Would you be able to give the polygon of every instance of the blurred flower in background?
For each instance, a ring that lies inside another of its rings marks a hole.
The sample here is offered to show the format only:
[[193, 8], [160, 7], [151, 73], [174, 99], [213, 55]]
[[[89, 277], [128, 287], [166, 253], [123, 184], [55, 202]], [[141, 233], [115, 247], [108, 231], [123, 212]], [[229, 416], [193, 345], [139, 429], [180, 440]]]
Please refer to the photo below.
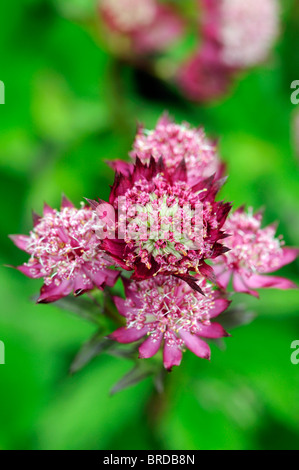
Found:
[[[200, 102], [212, 101], [225, 95], [240, 72], [266, 61], [269, 57], [279, 33], [279, 8], [277, 0], [266, 0], [261, 3], [257, 0], [246, 2], [242, 0], [198, 0], [194, 2], [188, 0], [183, 3], [172, 4], [157, 0], [144, 0], [140, 1], [128, 0], [100, 0], [99, 10], [103, 26], [110, 31], [106, 38], [115, 52], [124, 58], [132, 60], [139, 66], [145, 67], [155, 73], [174, 82], [189, 99]], [[184, 42], [190, 33], [196, 36], [195, 50], [191, 47], [185, 50], [185, 56], [177, 57], [169, 48], [175, 41], [174, 48], [180, 47], [180, 43]], [[164, 54], [164, 67], [169, 69], [168, 73], [159, 66], [160, 57], [154, 54], [159, 52]]]
[[151, 54], [164, 50], [182, 35], [184, 22], [180, 15], [172, 6], [157, 0], [99, 0], [99, 13], [103, 22], [103, 26], [109, 30], [108, 40], [118, 53], [130, 56], [134, 55]]

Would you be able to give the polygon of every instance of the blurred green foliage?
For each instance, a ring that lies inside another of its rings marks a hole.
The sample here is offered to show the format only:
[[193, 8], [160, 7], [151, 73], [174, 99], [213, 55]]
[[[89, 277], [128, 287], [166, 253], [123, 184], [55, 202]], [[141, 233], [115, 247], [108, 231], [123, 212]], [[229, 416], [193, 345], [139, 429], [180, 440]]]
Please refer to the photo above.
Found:
[[[299, 291], [262, 291], [261, 300], [235, 295], [234, 301], [259, 314], [253, 323], [233, 331], [233, 337], [226, 340], [224, 351], [212, 345], [212, 361], [208, 363], [186, 352], [181, 366], [168, 375], [164, 394], [157, 394], [150, 378], [111, 397], [108, 390], [133, 366], [130, 362], [104, 353], [75, 375], [68, 374], [70, 364], [78, 349], [96, 331], [94, 326], [51, 305], [35, 305], [29, 298], [40, 288], [40, 282], [30, 280], [3, 265], [22, 263], [27, 257], [16, 249], [7, 237], [8, 233], [27, 233], [31, 227], [31, 208], [40, 212], [44, 200], [58, 208], [62, 191], [77, 204], [85, 197], [107, 199], [113, 174], [104, 160], [126, 157], [132, 143], [137, 120], [151, 128], [165, 108], [179, 122], [184, 119], [195, 125], [204, 125], [210, 135], [218, 136], [221, 155], [228, 165], [229, 179], [221, 195], [237, 205], [266, 206], [265, 221], [280, 220], [279, 230], [289, 245], [298, 245], [299, 224], [298, 205], [298, 162], [292, 145], [291, 121], [295, 108], [290, 102], [290, 82], [299, 78], [299, 5], [295, 0], [285, 0], [281, 40], [268, 63], [244, 75], [228, 97], [213, 105], [202, 107], [186, 103], [173, 89], [127, 66], [118, 64], [97, 41], [84, 17], [92, 13], [95, 2], [84, 0], [17, 0], [13, 2], [1, 2], [0, 11], [1, 79], [6, 85], [6, 104], [0, 106], [1, 247], [0, 293], [1, 297], [0, 336], [6, 347], [6, 364], [0, 366], [0, 449], [299, 449], [299, 367], [290, 362], [290, 343], [299, 337]], [[297, 262], [282, 270], [282, 274], [299, 281]]]

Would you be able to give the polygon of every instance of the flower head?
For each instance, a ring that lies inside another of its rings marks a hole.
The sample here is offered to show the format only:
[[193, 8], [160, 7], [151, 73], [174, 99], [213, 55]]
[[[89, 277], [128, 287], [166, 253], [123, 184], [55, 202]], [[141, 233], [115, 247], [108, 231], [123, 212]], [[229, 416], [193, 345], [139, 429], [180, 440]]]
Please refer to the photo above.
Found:
[[223, 287], [227, 286], [231, 276], [233, 276], [233, 286], [235, 291], [248, 293], [257, 296], [257, 294], [253, 289], [261, 287], [268, 287], [284, 289], [296, 287], [291, 281], [280, 277], [272, 276], [265, 276], [264, 273], [270, 273], [293, 261], [298, 256], [299, 250], [292, 248], [286, 248], [281, 237], [275, 237], [276, 228], [275, 225], [270, 225], [264, 228], [261, 227], [262, 219], [261, 211], [253, 215], [251, 208], [247, 213], [242, 207], [227, 218], [225, 225], [225, 231], [231, 235], [227, 238], [226, 242], [230, 250], [224, 256], [220, 257], [215, 268], [218, 276], [218, 281]]
[[151, 25], [155, 18], [157, 5], [155, 0], [101, 0], [99, 3], [100, 9], [104, 17], [113, 29], [125, 33], [131, 33], [135, 31], [148, 26]]
[[279, 10], [277, 0], [252, 0], [249, 2], [242, 0], [201, 0], [204, 12], [204, 20], [203, 33], [205, 41], [211, 41], [219, 45], [219, 61], [228, 66], [237, 69], [247, 68], [255, 65], [266, 59], [278, 35], [279, 27]]
[[233, 70], [222, 62], [219, 57], [219, 46], [210, 42], [206, 42], [200, 50], [195, 52], [182, 66], [178, 72], [177, 81], [180, 88], [187, 98], [195, 102], [209, 102], [217, 99], [226, 94], [229, 90], [233, 81]]
[[173, 7], [166, 4], [161, 4], [156, 0], [101, 0], [99, 3], [99, 10], [102, 18], [112, 33], [122, 36], [129, 41], [129, 52], [140, 54], [155, 52], [166, 48], [182, 34], [183, 30], [183, 20]]
[[161, 156], [169, 173], [174, 174], [184, 158], [185, 161], [188, 183], [194, 183], [201, 179], [208, 177], [215, 173], [219, 173], [222, 169], [218, 157], [215, 143], [210, 141], [206, 136], [202, 128], [196, 129], [192, 128], [187, 122], [180, 125], [175, 123], [168, 118], [167, 114], [164, 114], [159, 120], [154, 130], [147, 130], [140, 126], [138, 130], [130, 156], [134, 159], [138, 156], [142, 163], [149, 163], [152, 156], [157, 162]]
[[197, 280], [204, 296], [193, 290], [182, 280], [172, 277], [160, 275], [154, 278], [139, 282], [131, 281], [124, 281], [126, 296], [126, 300], [118, 297], [113, 298], [120, 314], [126, 318], [126, 326], [120, 328], [109, 336], [120, 343], [130, 343], [147, 337], [139, 348], [139, 358], [149, 358], [156, 354], [163, 343], [163, 359], [165, 368], [169, 370], [175, 365], [179, 365], [182, 358], [182, 352], [186, 347], [198, 356], [206, 359], [210, 359], [210, 347], [200, 338], [218, 338], [228, 335], [220, 324], [210, 321], [224, 311], [229, 306], [229, 301], [220, 297], [204, 279]]
[[[161, 158], [158, 163], [152, 158], [148, 165], [144, 164], [137, 158], [132, 172], [129, 178], [120, 173], [116, 175], [109, 202], [111, 206], [118, 214], [117, 238], [109, 237], [103, 239], [102, 248], [125, 269], [134, 271], [134, 279], [146, 279], [159, 273], [175, 275], [190, 281], [190, 272], [198, 272], [212, 279], [212, 269], [204, 263], [206, 259], [213, 259], [227, 250], [219, 241], [226, 236], [221, 229], [231, 207], [229, 203], [216, 202], [215, 197], [221, 183], [212, 177], [202, 180], [192, 187], [187, 182], [186, 166], [183, 160], [175, 173], [169, 174]], [[126, 225], [122, 228], [124, 239], [120, 239], [120, 230], [123, 217]]]
[[38, 302], [51, 302], [67, 295], [72, 291], [77, 295], [81, 294], [95, 287], [102, 288], [106, 285], [113, 286], [119, 273], [106, 268], [114, 263], [99, 249], [99, 243], [93, 229], [95, 215], [91, 208], [83, 206], [77, 210], [65, 197], [63, 199], [60, 212], [45, 204], [43, 217], [34, 216], [34, 227], [29, 236], [21, 235], [12, 235], [11, 238], [18, 247], [30, 255], [30, 260], [17, 268], [27, 276], [33, 278], [43, 278], [44, 282]]

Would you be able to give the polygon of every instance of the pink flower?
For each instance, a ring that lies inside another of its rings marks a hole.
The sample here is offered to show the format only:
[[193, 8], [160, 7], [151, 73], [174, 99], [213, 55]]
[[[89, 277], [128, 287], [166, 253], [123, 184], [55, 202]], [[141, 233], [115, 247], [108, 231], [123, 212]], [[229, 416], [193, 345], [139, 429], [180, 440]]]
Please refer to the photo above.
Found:
[[273, 276], [265, 276], [264, 274], [273, 272], [279, 269], [283, 266], [295, 260], [299, 253], [298, 249], [285, 247], [281, 237], [275, 238], [276, 227], [273, 224], [261, 229], [262, 215], [260, 212], [253, 214], [251, 209], [246, 213], [243, 207], [236, 211], [227, 219], [224, 227], [226, 232], [231, 235], [227, 238], [226, 243], [230, 250], [225, 255], [220, 257], [216, 262], [214, 269], [217, 275], [219, 285], [226, 288], [232, 276], [233, 282], [234, 291], [247, 293], [256, 296], [259, 294], [252, 289], [267, 287], [283, 289], [296, 288], [295, 284], [285, 278]]
[[131, 51], [140, 54], [154, 52], [165, 49], [179, 37], [183, 34], [183, 21], [174, 8], [166, 4], [161, 5], [157, 0], [101, 0], [99, 3], [99, 9], [101, 16], [108, 27], [112, 32], [124, 36], [130, 43]]
[[186, 166], [188, 183], [193, 184], [199, 180], [210, 176], [216, 173], [221, 175], [223, 168], [219, 160], [216, 149], [216, 144], [207, 139], [203, 128], [193, 129], [187, 122], [179, 125], [170, 120], [166, 112], [159, 120], [154, 130], [147, 130], [142, 126], [139, 127], [130, 156], [134, 159], [138, 156], [142, 163], [149, 163], [152, 156], [157, 162], [161, 156], [167, 169], [170, 174], [174, 174], [184, 158]]
[[21, 235], [12, 235], [11, 238], [17, 247], [30, 254], [30, 260], [17, 268], [27, 276], [33, 278], [43, 278], [44, 282], [38, 301], [44, 303], [53, 302], [69, 294], [73, 291], [76, 296], [96, 287], [101, 289], [106, 285], [113, 286], [120, 272], [109, 270], [108, 266], [114, 264], [99, 248], [99, 242], [92, 228], [95, 220], [95, 213], [88, 207], [83, 206], [78, 210], [64, 197], [62, 201], [61, 210], [57, 211], [45, 204], [44, 208], [43, 217], [34, 216], [34, 227], [29, 236]]
[[178, 73], [177, 80], [179, 86], [188, 99], [197, 102], [209, 102], [220, 98], [226, 94], [229, 90], [233, 81], [234, 70], [223, 63], [220, 59], [219, 50], [219, 46], [212, 43], [206, 42], [201, 49], [194, 54], [183, 64]]
[[202, 17], [200, 30], [201, 40], [201, 46], [181, 67], [177, 75], [178, 84], [186, 96], [193, 101], [206, 102], [218, 99], [228, 93], [234, 80], [236, 73], [242, 70], [258, 64], [267, 58], [278, 35], [279, 27], [279, 13], [277, 0], [254, 0], [250, 1], [238, 0], [198, 0], [201, 9]]
[[174, 366], [180, 365], [183, 351], [186, 347], [200, 358], [210, 359], [210, 349], [208, 345], [202, 338], [217, 338], [229, 336], [220, 324], [210, 321], [228, 307], [229, 301], [219, 296], [203, 278], [197, 281], [204, 296], [193, 290], [184, 282], [176, 278], [160, 275], [151, 279], [139, 282], [124, 280], [126, 300], [116, 296], [114, 300], [119, 312], [126, 319], [126, 326], [118, 329], [109, 337], [121, 343], [131, 343], [147, 337], [139, 347], [139, 358], [149, 358], [155, 355], [163, 344], [163, 358], [164, 366], [168, 371]]
[[211, 42], [218, 45], [219, 51], [219, 62], [229, 67], [237, 69], [241, 69], [250, 67], [260, 63], [267, 58], [278, 35], [279, 29], [279, 9], [277, 0], [253, 0], [249, 1], [239, 0], [198, 0], [203, 9], [203, 30], [204, 42]]
[[[212, 177], [205, 180], [201, 180], [192, 187], [187, 182], [187, 174], [184, 159], [175, 172], [169, 173], [161, 159], [157, 162], [152, 158], [148, 165], [142, 163], [137, 157], [130, 178], [117, 172], [110, 196], [109, 203], [116, 212], [117, 228], [115, 237], [103, 236], [102, 248], [124, 269], [134, 271], [134, 278], [140, 280], [152, 277], [158, 273], [169, 274], [181, 277], [198, 289], [189, 273], [194, 271], [200, 273], [208, 278], [213, 279], [213, 272], [211, 267], [205, 264], [205, 260], [215, 258], [227, 250], [219, 241], [226, 236], [221, 229], [232, 205], [214, 200], [221, 183]], [[122, 237], [120, 237], [120, 213], [126, 222]], [[92, 202], [95, 208], [100, 211], [102, 203]], [[105, 207], [105, 214], [109, 212]], [[103, 220], [98, 225], [102, 226]]]

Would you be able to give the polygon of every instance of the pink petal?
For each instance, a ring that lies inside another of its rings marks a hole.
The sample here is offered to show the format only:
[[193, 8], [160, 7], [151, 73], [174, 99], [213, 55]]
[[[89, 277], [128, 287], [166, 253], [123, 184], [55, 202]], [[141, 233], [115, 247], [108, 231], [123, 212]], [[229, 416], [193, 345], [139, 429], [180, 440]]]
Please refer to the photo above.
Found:
[[29, 236], [21, 235], [9, 235], [9, 237], [18, 248], [24, 251], [26, 251], [30, 240], [30, 238]]
[[282, 277], [271, 276], [257, 275], [252, 275], [247, 281], [248, 286], [252, 288], [275, 288], [284, 290], [288, 289], [297, 288], [299, 287], [291, 281]]
[[18, 270], [28, 277], [34, 279], [43, 277], [43, 275], [41, 272], [42, 267], [41, 265], [37, 263], [30, 266], [24, 265], [18, 266], [16, 269]]
[[125, 305], [125, 299], [121, 298], [122, 297], [113, 296], [113, 300], [115, 304], [117, 309], [120, 314], [121, 315], [125, 317], [127, 316], [129, 312], [132, 312], [132, 307]]
[[137, 341], [147, 334], [147, 330], [148, 332], [148, 327], [145, 327], [139, 330], [133, 327], [132, 328], [120, 327], [110, 335], [109, 334], [109, 338], [121, 343], [125, 344]]
[[163, 335], [161, 332], [158, 338], [152, 336], [151, 334], [142, 344], [139, 348], [139, 358], [149, 358], [155, 355], [158, 351], [161, 345]]
[[73, 281], [73, 286], [74, 294], [77, 296], [93, 288], [93, 284], [91, 280], [82, 274], [78, 274]]
[[55, 210], [52, 208], [46, 203], [44, 203], [43, 212], [44, 217], [46, 215], [50, 215], [55, 214]]
[[72, 290], [73, 286], [73, 282], [65, 280], [61, 282], [59, 286], [56, 285], [54, 281], [49, 286], [43, 285], [41, 289], [41, 294], [36, 302], [41, 303], [46, 303], [53, 302], [60, 299], [61, 298], [66, 296], [69, 295]]
[[233, 287], [236, 292], [245, 293], [256, 297], [259, 298], [259, 296], [258, 292], [251, 290], [247, 284], [248, 282], [248, 280], [246, 280], [246, 284], [243, 278], [238, 274], [235, 273], [233, 276]]
[[282, 253], [283, 251], [281, 259], [279, 261], [278, 265], [274, 268], [266, 272], [273, 272], [288, 264], [292, 262], [298, 257], [299, 253], [299, 249], [295, 248], [291, 248], [285, 247], [287, 248], [283, 248]]
[[230, 336], [225, 330], [219, 323], [212, 323], [212, 324], [208, 326], [200, 324], [200, 331], [196, 334], [199, 336], [207, 338], [217, 338]]
[[220, 299], [216, 299], [214, 303], [214, 307], [209, 311], [209, 317], [212, 318], [216, 317], [229, 307], [231, 301], [230, 301], [226, 299], [218, 298]]
[[166, 340], [164, 345], [163, 352], [163, 360], [164, 366], [167, 370], [171, 370], [173, 366], [179, 366], [181, 362], [182, 358], [182, 352], [180, 348], [175, 344], [173, 345], [169, 345]]
[[112, 287], [114, 286], [117, 280], [120, 275], [120, 272], [116, 270], [108, 269], [106, 269], [104, 270], [105, 274], [105, 285]]
[[182, 329], [180, 332], [180, 336], [183, 340], [187, 348], [191, 350], [193, 353], [199, 357], [206, 359], [210, 359], [210, 355], [211, 355], [209, 346], [205, 342], [195, 335], [188, 332]]
[[126, 297], [131, 299], [134, 303], [134, 307], [135, 306], [138, 308], [142, 308], [142, 306], [143, 304], [141, 299], [134, 290], [131, 289], [131, 281], [123, 277], [122, 280], [124, 286], [125, 294]]
[[82, 268], [84, 272], [92, 281], [98, 289], [103, 289], [106, 285], [110, 287], [114, 286], [116, 281], [120, 274], [119, 271], [113, 270], [111, 270], [107, 268], [101, 268], [101, 267], [95, 272], [92, 271], [92, 267], [90, 264], [86, 263]]
[[70, 200], [64, 195], [62, 197], [61, 207], [62, 209], [65, 208], [74, 208], [74, 206]]
[[230, 270], [223, 264], [219, 265], [217, 265], [213, 266], [216, 277], [217, 282], [220, 287], [224, 289], [226, 289], [229, 283], [231, 275], [231, 270]]

